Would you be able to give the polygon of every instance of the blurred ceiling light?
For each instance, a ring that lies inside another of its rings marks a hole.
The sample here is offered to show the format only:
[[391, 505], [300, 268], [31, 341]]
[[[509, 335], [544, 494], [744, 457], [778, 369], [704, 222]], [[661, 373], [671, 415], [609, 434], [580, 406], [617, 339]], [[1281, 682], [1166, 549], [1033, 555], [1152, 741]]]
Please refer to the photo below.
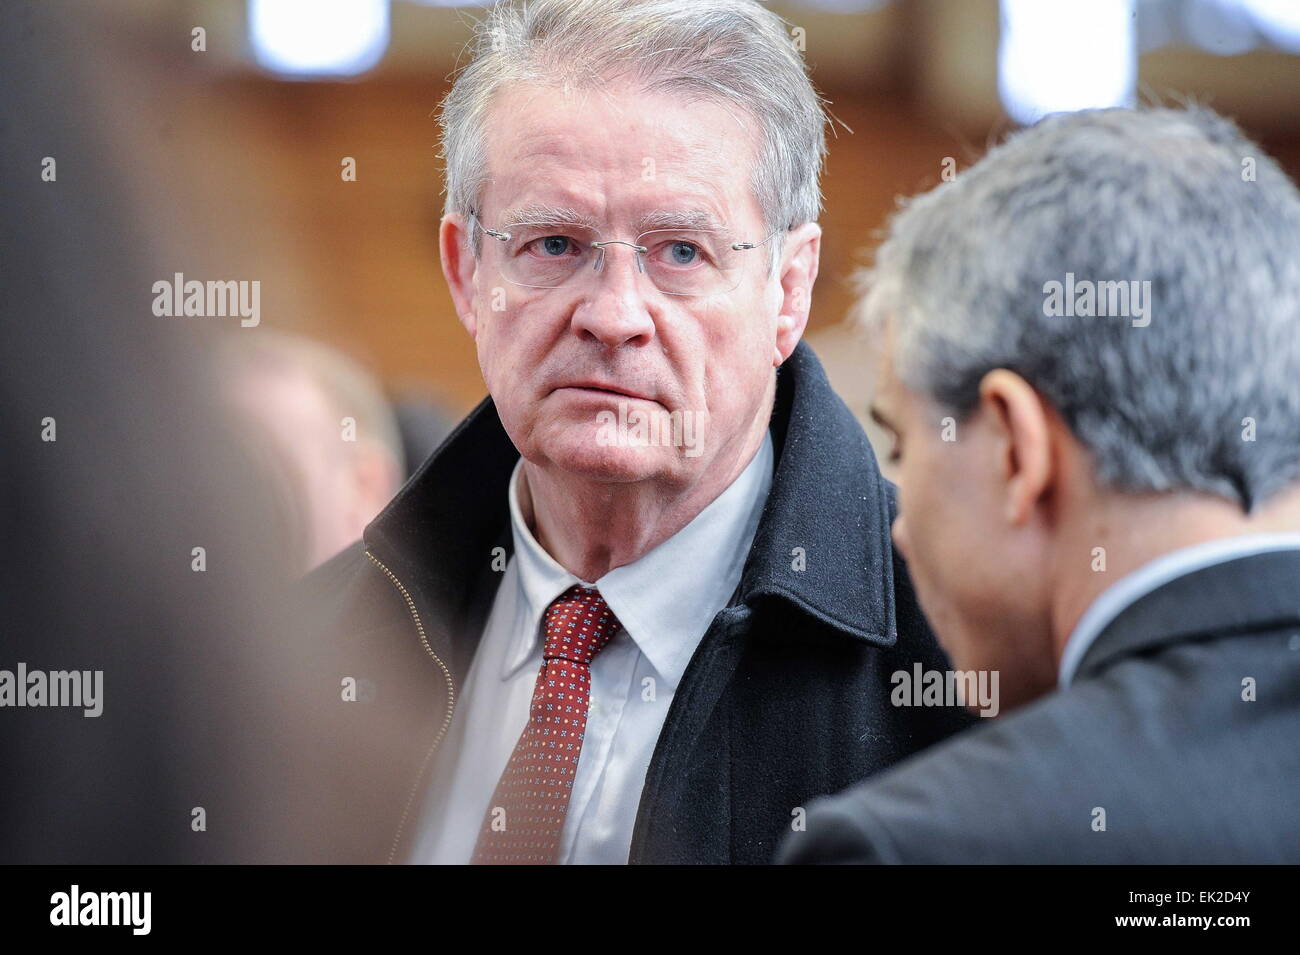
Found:
[[257, 61], [262, 67], [286, 77], [303, 78], [350, 76], [362, 73], [376, 65], [383, 56], [389, 44], [389, 0], [248, 0], [250, 41]]
[[1019, 123], [1029, 124], [1050, 113], [1088, 108], [1134, 105], [1137, 58], [1134, 0], [1001, 0], [1001, 34], [998, 70], [999, 95], [1009, 115]]

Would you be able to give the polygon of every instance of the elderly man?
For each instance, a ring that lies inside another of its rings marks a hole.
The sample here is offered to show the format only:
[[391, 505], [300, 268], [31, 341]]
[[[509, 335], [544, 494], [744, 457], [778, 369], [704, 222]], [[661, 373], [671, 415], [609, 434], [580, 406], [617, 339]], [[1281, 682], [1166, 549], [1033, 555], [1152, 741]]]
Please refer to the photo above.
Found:
[[321, 643], [324, 684], [364, 687], [367, 707], [343, 702], [322, 727], [360, 754], [342, 761], [324, 858], [452, 863], [769, 862], [783, 832], [802, 826], [806, 802], [869, 775], [972, 721], [964, 709], [902, 710], [889, 705], [889, 673], [945, 662], [917, 609], [888, 535], [894, 500], [860, 429], [801, 340], [819, 260], [819, 170], [825, 152], [823, 107], [779, 18], [751, 0], [549, 0], [493, 7], [442, 111], [448, 196], [441, 232], [442, 264], [458, 314], [475, 345], [489, 394], [364, 533], [364, 541], [319, 571], [315, 583], [336, 597], [318, 607], [341, 638]]
[[900, 469], [900, 510], [892, 536], [913, 570], [921, 602], [957, 668], [1000, 673], [1001, 716], [811, 809], [806, 831], [788, 836], [781, 857], [792, 862], [990, 862], [1237, 863], [1300, 862], [1295, 803], [1300, 784], [1300, 269], [1300, 195], [1272, 161], [1222, 118], [1203, 110], [1106, 111], [1055, 116], [1011, 139], [962, 176], [914, 202], [898, 217], [880, 254], [864, 311], [887, 338], [875, 415], [895, 436]]

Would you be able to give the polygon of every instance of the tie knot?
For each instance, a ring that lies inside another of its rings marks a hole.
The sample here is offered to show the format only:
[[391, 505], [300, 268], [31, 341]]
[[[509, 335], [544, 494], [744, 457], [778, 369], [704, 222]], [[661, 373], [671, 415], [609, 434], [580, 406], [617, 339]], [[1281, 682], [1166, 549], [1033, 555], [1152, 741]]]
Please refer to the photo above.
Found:
[[589, 664], [596, 654], [605, 646], [622, 625], [596, 589], [574, 585], [549, 604], [545, 616], [545, 640], [543, 654], [545, 660], [562, 659], [581, 664]]

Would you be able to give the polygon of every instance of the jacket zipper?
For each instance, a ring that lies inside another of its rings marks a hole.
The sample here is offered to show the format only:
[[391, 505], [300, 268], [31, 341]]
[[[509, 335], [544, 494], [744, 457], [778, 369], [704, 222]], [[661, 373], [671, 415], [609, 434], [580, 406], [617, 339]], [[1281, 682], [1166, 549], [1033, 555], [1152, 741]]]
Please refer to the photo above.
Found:
[[448, 687], [448, 701], [444, 720], [434, 740], [426, 752], [416, 777], [408, 794], [389, 853], [387, 864], [393, 864], [399, 847], [408, 817], [431, 758], [443, 739], [450, 724], [455, 704], [455, 687], [450, 670], [432, 649], [413, 599], [407, 589], [388, 567], [367, 549], [364, 555], [380, 569], [396, 588], [404, 599], [422, 645], [428, 654], [442, 671]]

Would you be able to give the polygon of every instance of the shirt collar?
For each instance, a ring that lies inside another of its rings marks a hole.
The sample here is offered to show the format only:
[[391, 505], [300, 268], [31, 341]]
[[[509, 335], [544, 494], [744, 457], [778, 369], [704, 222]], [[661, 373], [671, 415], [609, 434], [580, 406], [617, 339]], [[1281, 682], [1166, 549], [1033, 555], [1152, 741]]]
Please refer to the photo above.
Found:
[[726, 606], [738, 584], [772, 482], [774, 451], [770, 433], [739, 477], [685, 527], [634, 562], [613, 569], [592, 584], [579, 579], [556, 562], [537, 541], [524, 520], [518, 498], [518, 483], [523, 464], [520, 458], [509, 481], [508, 498], [521, 605], [521, 626], [503, 662], [502, 679], [512, 676], [534, 656], [540, 636], [540, 623], [549, 603], [575, 583], [595, 586], [668, 689], [675, 689], [690, 658], [717, 612]]
[[1122, 577], [1096, 597], [1074, 628], [1063, 650], [1058, 673], [1058, 685], [1063, 688], [1070, 684], [1088, 650], [1097, 638], [1123, 611], [1142, 597], [1169, 582], [1190, 573], [1231, 559], [1279, 550], [1300, 549], [1300, 533], [1245, 535], [1210, 541], [1178, 549], [1165, 554]]

